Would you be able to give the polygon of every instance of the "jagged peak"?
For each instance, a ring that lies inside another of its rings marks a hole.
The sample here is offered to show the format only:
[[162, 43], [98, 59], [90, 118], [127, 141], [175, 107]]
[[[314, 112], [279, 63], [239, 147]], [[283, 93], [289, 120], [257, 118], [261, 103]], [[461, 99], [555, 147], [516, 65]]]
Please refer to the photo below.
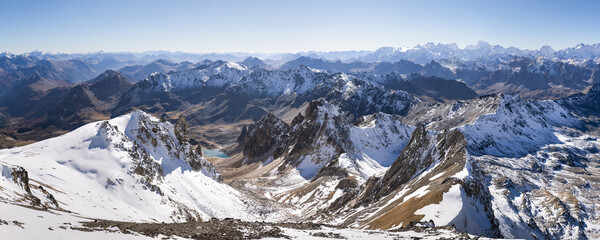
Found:
[[256, 57], [249, 56], [240, 63], [243, 65], [252, 68], [262, 68], [267, 66], [262, 60]]
[[131, 121], [135, 121], [142, 120], [146, 121], [147, 120], [153, 121], [157, 121], [159, 120], [155, 117], [139, 109], [137, 109], [127, 115], [131, 116], [130, 117]]
[[148, 77], [145, 79], [143, 80], [150, 81], [151, 79], [155, 81], [157, 81], [155, 80], [159, 77], [163, 77], [167, 75], [165, 73], [157, 72], [152, 72], [154, 73], [150, 73]]
[[492, 93], [490, 94], [482, 95], [478, 97], [478, 99], [483, 100], [493, 100], [498, 101], [503, 98], [504, 94], [502, 93]]
[[171, 65], [175, 64], [175, 63], [169, 60], [165, 59], [158, 59], [152, 62], [153, 63], [154, 63], [166, 65]]
[[517, 94], [506, 94], [498, 93], [498, 97], [505, 102], [516, 102], [520, 101], [520, 96]]
[[227, 62], [223, 65], [225, 66], [232, 69], [243, 71], [249, 69], [246, 67], [241, 65], [234, 62]]
[[291, 69], [292, 72], [301, 73], [308, 73], [312, 74], [317, 73], [321, 73], [325, 71], [309, 67], [304, 64], [300, 64], [298, 67]]
[[368, 115], [364, 115], [358, 118], [353, 124], [354, 125], [358, 127], [372, 127], [382, 122], [393, 121], [397, 120], [398, 116], [385, 113], [381, 112], [377, 112], [377, 113], [370, 114]]
[[37, 70], [30, 76], [29, 80], [32, 81], [36, 81], [42, 79], [43, 79], [43, 78]]
[[114, 80], [127, 81], [125, 76], [123, 75], [119, 72], [111, 69], [109, 69], [100, 74], [95, 78], [90, 80], [86, 83], [91, 84], [92, 84], [104, 81], [110, 81]]
[[[111, 119], [107, 121], [111, 126], [116, 126], [119, 131], [126, 133], [126, 129], [137, 129], [140, 123], [152, 121], [153, 122], [159, 122], [159, 119], [143, 111], [138, 109], [131, 112]], [[165, 122], [167, 125], [171, 123]]]
[[238, 142], [241, 146], [245, 157], [250, 158], [254, 158], [262, 156], [265, 154], [284, 139], [289, 130], [289, 126], [283, 121], [270, 113], [268, 113], [254, 124], [247, 127], [245, 126], [238, 138]]
[[233, 70], [244, 71], [248, 70], [248, 67], [239, 64], [234, 62], [221, 60], [216, 60], [216, 61], [208, 63], [205, 67], [206, 68], [199, 69], [195, 69], [191, 70], [201, 71], [205, 70], [216, 71], [218, 72], [224, 70]]
[[[175, 125], [167, 121], [161, 121], [157, 118], [140, 110], [136, 110], [132, 112], [101, 123], [98, 132], [95, 142], [91, 145], [103, 147], [110, 147], [128, 151], [132, 154], [139, 157], [139, 163], [142, 169], [135, 170], [137, 173], [142, 172], [146, 173], [150, 172], [158, 176], [165, 175], [177, 169], [200, 171], [204, 174], [216, 180], [220, 180], [221, 177], [214, 167], [195, 151], [189, 143], [187, 133], [187, 125], [182, 114]], [[124, 142], [131, 141], [132, 147], [123, 149]]]
[[101, 74], [109, 76], [116, 75], [120, 75], [120, 73], [119, 72], [112, 69], [108, 69]]
[[341, 109], [336, 105], [332, 104], [325, 100], [321, 99], [310, 102], [304, 113], [306, 119], [314, 120], [321, 119], [321, 120], [325, 118], [325, 116], [329, 117], [329, 118], [341, 115]]
[[304, 121], [305, 117], [300, 113], [297, 113], [299, 114], [295, 117], [294, 118], [291, 123], [291, 127], [293, 127], [299, 124]]
[[257, 129], [264, 128], [289, 128], [289, 126], [282, 120], [271, 113], [267, 113], [258, 121], [254, 124], [250, 126], [248, 130], [249, 134], [253, 134]]
[[492, 47], [489, 43], [481, 40], [480, 40], [474, 45], [470, 45], [465, 47], [464, 49], [471, 50], [488, 49]]
[[249, 60], [247, 61], [252, 60], [262, 60], [256, 57], [250, 56], [246, 58], [245, 57], [244, 61]]
[[539, 50], [542, 52], [554, 53], [555, 51], [551, 46], [547, 45], [543, 45]]

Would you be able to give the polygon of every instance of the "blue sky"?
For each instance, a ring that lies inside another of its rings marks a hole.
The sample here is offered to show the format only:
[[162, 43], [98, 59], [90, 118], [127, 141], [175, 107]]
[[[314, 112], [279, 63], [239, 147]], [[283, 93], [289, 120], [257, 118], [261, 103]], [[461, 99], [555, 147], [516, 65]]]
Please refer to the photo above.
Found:
[[194, 52], [279, 52], [351, 50], [373, 50], [383, 46], [412, 46], [429, 42], [456, 43], [463, 47], [481, 40], [494, 44], [533, 49], [547, 44], [556, 49], [574, 46], [579, 43], [600, 43], [600, 1], [518, 1], [514, 0], [492, 1], [377, 1], [328, 0], [312, 1], [265, 0], [241, 1], [126, 0], [122, 1], [104, 0], [66, 0], [60, 1], [38, 0], [1, 0], [0, 5], [0, 51], [19, 53], [35, 50], [54, 52], [126, 51], [160, 50]]

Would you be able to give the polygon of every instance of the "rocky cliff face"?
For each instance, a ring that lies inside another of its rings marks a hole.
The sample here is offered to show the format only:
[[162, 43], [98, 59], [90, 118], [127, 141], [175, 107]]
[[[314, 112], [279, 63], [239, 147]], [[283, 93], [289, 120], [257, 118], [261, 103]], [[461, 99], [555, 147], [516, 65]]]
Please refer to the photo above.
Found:
[[[284, 122], [273, 115], [269, 113], [263, 117], [255, 124], [250, 125], [247, 129], [245, 126], [239, 138], [239, 142], [242, 146], [244, 156], [252, 159], [266, 154], [275, 147], [276, 144], [284, 140], [287, 136], [290, 127]], [[283, 153], [274, 151], [273, 155], [277, 157]]]
[[406, 92], [401, 90], [391, 90], [380, 86], [376, 83], [363, 79], [350, 78], [346, 81], [337, 83], [336, 86], [326, 93], [325, 98], [327, 101], [338, 106], [344, 111], [357, 117], [380, 112], [390, 114], [395, 114], [404, 115], [416, 104], [421, 101]]
[[[289, 127], [278, 120], [273, 120], [274, 116], [264, 118], [256, 124], [247, 128], [240, 138], [240, 144], [245, 145], [243, 152], [245, 157], [249, 159], [253, 156], [248, 154], [260, 146], [272, 146], [267, 150], [260, 150], [264, 167], [259, 167], [257, 171], [267, 168], [272, 170], [265, 172], [263, 176], [278, 176], [273, 180], [259, 185], [267, 187], [269, 184], [280, 185], [282, 189], [291, 188], [290, 190], [278, 193], [277, 198], [286, 203], [297, 205], [309, 215], [327, 208], [342, 193], [355, 190], [371, 176], [382, 173], [393, 161], [408, 142], [412, 128], [402, 124], [393, 116], [380, 113], [361, 117], [355, 124], [350, 123], [351, 117], [346, 116], [340, 108], [326, 101], [312, 101], [307, 107], [304, 113], [296, 116]], [[264, 134], [270, 128], [279, 138], [261, 138], [253, 137]], [[288, 181], [297, 178], [302, 182], [308, 182], [304, 186]], [[275, 122], [275, 127], [264, 126], [268, 122]], [[253, 161], [244, 161], [248, 164]], [[259, 129], [261, 134], [256, 134]], [[276, 127], [278, 125], [286, 127]]]
[[0, 110], [0, 128], [3, 128], [7, 126], [8, 124], [9, 118], [10, 116], [6, 113], [5, 112]]
[[[332, 115], [323, 108], [327, 107], [334, 108], [334, 106], [322, 101], [314, 101], [309, 104], [303, 115], [299, 115], [294, 118], [291, 126], [271, 114], [268, 114], [255, 124], [249, 126], [245, 132], [243, 131], [239, 139], [243, 147], [244, 156], [248, 158], [255, 158], [261, 156], [274, 159], [281, 158], [285, 159], [284, 165], [295, 166], [301, 165], [304, 160], [316, 164], [322, 165], [332, 160], [337, 154], [335, 148], [341, 148], [334, 138], [337, 133], [330, 132], [329, 129], [337, 129], [327, 125], [336, 121], [331, 117], [339, 119], [337, 107], [333, 110]], [[316, 172], [306, 172], [306, 176], [309, 180]], [[309, 155], [314, 156], [308, 159], [302, 158]], [[312, 155], [311, 153], [321, 153]], [[318, 169], [310, 169], [314, 171]]]
[[97, 77], [87, 82], [89, 88], [94, 94], [97, 99], [104, 101], [112, 101], [118, 98], [133, 85], [126, 77], [115, 71], [108, 70], [101, 74]]
[[179, 144], [184, 144], [188, 142], [189, 141], [188, 132], [188, 127], [185, 115], [181, 114], [183, 115], [180, 115], [176, 122], [174, 126], [174, 131], [176, 138], [179, 142]]
[[[436, 149], [427, 149], [434, 144], [435, 138], [428, 133], [424, 126], [420, 126], [415, 129], [411, 135], [411, 139], [408, 145], [404, 149], [400, 155], [381, 178], [372, 178], [366, 185], [368, 190], [361, 194], [365, 196], [362, 201], [369, 201], [369, 198], [373, 198], [378, 199], [397, 189], [400, 185], [404, 184], [426, 169], [428, 169], [435, 161], [439, 161], [438, 157], [439, 151]], [[458, 148], [464, 147], [464, 144], [456, 143]], [[464, 159], [464, 152], [462, 156]]]
[[52, 194], [45, 190], [41, 184], [36, 187], [32, 184], [31, 185], [29, 175], [26, 169], [20, 166], [0, 163], [1, 176], [3, 181], [12, 179], [13, 185], [9, 184], [6, 188], [11, 189], [15, 195], [13, 200], [27, 204], [34, 208], [45, 209], [52, 208], [57, 209], [61, 209], [57, 201]]

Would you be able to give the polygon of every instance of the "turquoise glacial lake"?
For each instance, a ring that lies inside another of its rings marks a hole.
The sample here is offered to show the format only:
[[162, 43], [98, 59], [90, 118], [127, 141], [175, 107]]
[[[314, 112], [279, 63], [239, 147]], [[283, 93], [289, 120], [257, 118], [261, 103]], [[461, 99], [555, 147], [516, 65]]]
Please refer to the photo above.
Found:
[[215, 158], [213, 157], [222, 158], [230, 158], [226, 154], [222, 152], [218, 149], [207, 149], [203, 148], [202, 151], [203, 154], [205, 158]]

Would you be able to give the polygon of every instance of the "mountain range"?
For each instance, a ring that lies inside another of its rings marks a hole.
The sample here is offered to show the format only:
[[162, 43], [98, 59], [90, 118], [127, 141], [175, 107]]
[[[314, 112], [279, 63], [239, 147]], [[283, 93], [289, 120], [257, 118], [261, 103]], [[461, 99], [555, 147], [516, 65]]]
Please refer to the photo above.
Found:
[[556, 51], [546, 46], [536, 50], [523, 50], [480, 43], [460, 49], [456, 44], [428, 44], [411, 48], [382, 48], [375, 51], [323, 52], [253, 56], [245, 54], [127, 53], [57, 54], [0, 54], [0, 170], [0, 206], [0, 233], [11, 231], [22, 236], [48, 236], [58, 238], [93, 237], [138, 238], [172, 236], [195, 238], [189, 231], [202, 231], [204, 223], [234, 238], [310, 236], [337, 237], [365, 234], [385, 234], [389, 237], [471, 237], [541, 239], [595, 239], [600, 237], [597, 202], [600, 189], [600, 122], [598, 104], [600, 100], [600, 45], [583, 45]]

